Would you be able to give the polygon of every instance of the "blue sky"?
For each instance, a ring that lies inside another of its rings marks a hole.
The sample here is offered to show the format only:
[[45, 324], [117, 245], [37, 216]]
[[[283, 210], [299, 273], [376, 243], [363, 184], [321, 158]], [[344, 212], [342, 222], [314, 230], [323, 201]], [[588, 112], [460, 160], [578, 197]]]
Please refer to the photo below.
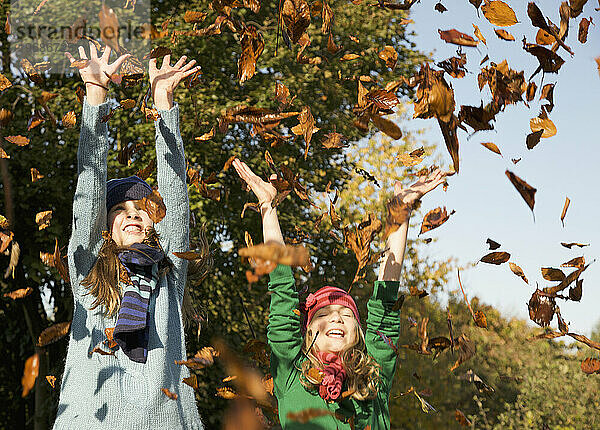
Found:
[[[479, 132], [472, 136], [460, 131], [460, 174], [450, 178], [447, 193], [437, 189], [423, 200], [423, 212], [441, 205], [457, 211], [445, 225], [423, 236], [438, 238], [437, 242], [426, 248], [429, 255], [442, 259], [454, 256], [463, 264], [476, 261], [489, 251], [485, 241], [489, 237], [503, 245], [500, 249], [511, 253], [511, 260], [523, 269], [530, 282], [530, 287], [511, 272], [507, 263], [498, 266], [482, 263], [461, 273], [461, 280], [469, 298], [476, 295], [485, 302], [499, 308], [505, 315], [528, 318], [527, 303], [538, 282], [540, 288], [553, 284], [541, 278], [541, 267], [556, 267], [576, 256], [585, 255], [586, 263], [597, 258], [600, 240], [598, 221], [599, 203], [600, 140], [597, 135], [600, 124], [600, 78], [594, 57], [600, 57], [599, 28], [591, 25], [586, 44], [577, 41], [578, 24], [582, 17], [592, 17], [600, 24], [600, 13], [593, 9], [599, 5], [590, 0], [581, 15], [570, 23], [567, 43], [576, 54], [572, 57], [562, 49], [557, 52], [566, 61], [558, 74], [539, 74], [533, 79], [539, 88], [528, 109], [523, 103], [509, 106], [497, 116], [494, 130]], [[532, 26], [526, 13], [527, 1], [507, 1], [516, 13], [519, 23], [506, 29], [516, 38], [513, 42], [501, 41], [493, 31], [495, 27], [467, 1], [446, 1], [447, 12], [441, 14], [433, 9], [435, 2], [423, 1], [412, 6], [410, 30], [416, 33], [413, 39], [421, 51], [431, 54], [436, 62], [455, 55], [457, 46], [441, 41], [437, 30], [455, 29], [473, 35], [473, 24], [477, 25], [487, 40], [487, 47], [480, 43], [478, 48], [465, 47], [468, 75], [462, 79], [446, 78], [454, 88], [457, 105], [478, 105], [491, 99], [487, 87], [480, 93], [477, 84], [478, 65], [485, 55], [498, 64], [506, 58], [511, 69], [524, 70], [527, 80], [537, 67], [537, 60], [521, 48], [524, 35], [529, 43], [535, 43], [536, 28]], [[581, 303], [558, 301], [562, 314], [573, 332], [588, 334], [600, 318], [596, 305], [600, 302], [600, 260], [583, 272], [583, 295]], [[530, 130], [528, 121], [540, 112], [539, 89], [546, 83], [556, 83], [554, 94], [555, 107], [549, 116], [559, 131], [554, 137], [543, 139], [532, 151], [526, 148], [525, 139]], [[437, 143], [447, 168], [451, 163], [436, 121], [416, 119], [400, 126], [406, 129], [426, 129], [424, 137], [429, 143]], [[537, 189], [534, 220], [529, 208], [505, 175], [507, 168]], [[543, 13], [559, 25], [558, 2], [537, 2]], [[491, 152], [479, 143], [493, 141], [501, 150], [503, 157]], [[563, 228], [559, 219], [566, 196], [571, 200]], [[590, 243], [589, 247], [566, 249], [559, 242]], [[455, 273], [448, 289], [459, 288]], [[515, 165], [510, 159], [520, 157], [521, 161]], [[408, 233], [415, 238], [418, 232], [414, 229]]]

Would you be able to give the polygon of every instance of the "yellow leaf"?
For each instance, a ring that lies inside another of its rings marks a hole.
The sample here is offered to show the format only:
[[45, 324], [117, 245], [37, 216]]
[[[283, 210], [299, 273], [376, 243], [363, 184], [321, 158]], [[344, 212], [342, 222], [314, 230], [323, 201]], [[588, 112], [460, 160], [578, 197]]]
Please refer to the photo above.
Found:
[[518, 22], [515, 13], [509, 5], [502, 1], [498, 0], [494, 0], [486, 3], [481, 8], [484, 15], [487, 20], [494, 25], [501, 26], [512, 26]]
[[542, 138], [546, 138], [554, 136], [557, 132], [556, 127], [552, 121], [548, 118], [535, 117], [535, 118], [530, 119], [530, 128], [533, 133], [540, 130], [544, 130], [541, 136]]

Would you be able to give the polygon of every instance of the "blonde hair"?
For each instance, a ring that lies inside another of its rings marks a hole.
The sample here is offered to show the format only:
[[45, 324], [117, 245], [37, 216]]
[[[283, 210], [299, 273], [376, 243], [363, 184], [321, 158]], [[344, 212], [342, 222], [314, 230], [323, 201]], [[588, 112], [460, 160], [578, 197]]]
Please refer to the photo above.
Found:
[[[376, 396], [378, 391], [379, 377], [379, 365], [366, 351], [365, 337], [362, 328], [357, 321], [355, 332], [355, 341], [339, 354], [346, 374], [346, 383], [349, 396], [356, 400], [360, 401], [372, 398]], [[308, 375], [309, 370], [314, 367], [320, 370], [324, 368], [323, 363], [318, 359], [314, 353], [314, 339], [310, 330], [308, 330], [304, 337], [302, 351], [307, 359], [302, 362], [300, 370], [301, 373], [300, 380], [303, 386], [310, 390], [318, 390], [319, 385], [312, 382]]]

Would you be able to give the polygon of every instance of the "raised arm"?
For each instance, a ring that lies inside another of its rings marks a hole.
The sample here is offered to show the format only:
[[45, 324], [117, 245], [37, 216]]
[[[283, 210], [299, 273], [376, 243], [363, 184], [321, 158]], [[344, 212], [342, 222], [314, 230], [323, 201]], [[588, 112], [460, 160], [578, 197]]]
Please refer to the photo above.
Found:
[[395, 205], [394, 214], [405, 214], [388, 220], [388, 224], [395, 223], [393, 226], [388, 225], [388, 231], [391, 230], [386, 242], [387, 251], [380, 266], [378, 279], [375, 283], [373, 293], [367, 305], [368, 313], [366, 338], [368, 351], [374, 357], [381, 367], [380, 371], [383, 394], [388, 395], [396, 368], [396, 354], [394, 350], [382, 336], [397, 344], [399, 336], [400, 322], [399, 317], [401, 312], [393, 310], [400, 284], [400, 277], [405, 251], [409, 220], [414, 203], [427, 193], [443, 183], [449, 174], [436, 169], [425, 177], [420, 177], [419, 180], [406, 189], [402, 189], [400, 182], [395, 183], [394, 197], [388, 205]]
[[[106, 197], [108, 134], [107, 124], [100, 119], [110, 111], [109, 105], [105, 100], [110, 77], [130, 54], [121, 56], [112, 64], [108, 64], [111, 50], [107, 46], [99, 59], [95, 45], [90, 43], [90, 55], [87, 66], [79, 70], [82, 78], [86, 85], [86, 95], [83, 102], [82, 121], [77, 155], [78, 175], [73, 207], [72, 231], [68, 251], [72, 286], [74, 295], [78, 296], [76, 279], [81, 276], [87, 276], [93, 265], [101, 245], [101, 232], [107, 229], [106, 220]], [[88, 60], [84, 47], [79, 47], [80, 59]], [[65, 53], [72, 64], [75, 60], [70, 53]]]
[[[172, 252], [181, 252], [189, 250], [189, 200], [186, 179], [186, 165], [183, 141], [180, 133], [179, 120], [179, 105], [173, 102], [173, 94], [180, 81], [192, 73], [197, 71], [200, 67], [193, 67], [195, 59], [185, 64], [185, 55], [174, 66], [170, 66], [170, 55], [166, 55], [163, 59], [160, 70], [156, 66], [156, 58], [150, 60], [149, 67], [149, 75], [155, 107], [161, 116], [155, 122], [155, 128], [158, 189], [167, 208], [165, 218], [155, 226], [159, 234], [162, 247], [173, 261], [176, 271], [181, 275], [186, 271], [186, 261], [182, 259], [172, 256]], [[183, 289], [179, 292], [183, 297]]]
[[[302, 338], [300, 327], [300, 316], [296, 313], [299, 308], [299, 300], [292, 271], [289, 266], [278, 265], [270, 274], [269, 290], [271, 294], [269, 321], [267, 329], [267, 337], [271, 350], [271, 371], [273, 375], [275, 388], [278, 396], [282, 396], [292, 381], [291, 374], [294, 370], [294, 362], [301, 350]], [[264, 242], [275, 242], [284, 245], [284, 240], [280, 229], [276, 210], [271, 204], [276, 194], [276, 190], [272, 184], [264, 181], [252, 172], [246, 164], [236, 159], [232, 164], [241, 178], [248, 184], [259, 200], [262, 221]]]

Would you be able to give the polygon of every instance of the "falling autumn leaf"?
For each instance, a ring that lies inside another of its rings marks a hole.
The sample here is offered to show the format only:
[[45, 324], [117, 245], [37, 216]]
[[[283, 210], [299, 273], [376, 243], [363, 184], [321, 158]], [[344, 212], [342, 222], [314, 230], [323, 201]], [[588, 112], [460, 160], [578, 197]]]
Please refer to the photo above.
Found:
[[553, 36], [544, 30], [540, 28], [537, 33], [536, 36], [536, 43], [540, 45], [548, 45], [553, 44], [555, 40]]
[[485, 262], [486, 263], [498, 265], [507, 262], [510, 258], [510, 253], [502, 251], [495, 251], [497, 252], [492, 252], [487, 254], [480, 259], [479, 261]]
[[13, 143], [19, 146], [24, 146], [29, 144], [29, 139], [26, 137], [19, 135], [15, 136], [5, 136], [5, 140], [6, 140], [11, 143]]
[[600, 374], [600, 360], [596, 358], [591, 357], [587, 357], [589, 358], [584, 359], [581, 364], [581, 369], [584, 373], [588, 374], [592, 374], [595, 373]]
[[567, 243], [565, 242], [561, 242], [561, 245], [569, 249], [570, 249], [574, 246], [582, 247], [589, 246], [589, 244], [586, 244], [574, 242]]
[[556, 305], [555, 304], [555, 299], [542, 294], [540, 290], [537, 289], [532, 295], [528, 304], [529, 315], [531, 320], [543, 327], [547, 327], [550, 323], [554, 315]]
[[393, 46], [386, 45], [383, 50], [378, 53], [378, 57], [386, 63], [386, 67], [393, 69], [395, 68], [398, 58], [398, 54], [396, 50], [395, 50]]
[[542, 277], [546, 280], [551, 281], [557, 281], [562, 282], [566, 277], [566, 275], [559, 269], [557, 269], [549, 267], [542, 267], [541, 270]]
[[6, 297], [14, 300], [21, 299], [28, 296], [29, 295], [33, 292], [33, 288], [29, 287], [24, 288], [16, 290], [8, 293], [4, 293], [3, 297]]
[[485, 37], [484, 37], [479, 28], [479, 27], [474, 24], [472, 24], [474, 28], [474, 34], [477, 38], [479, 40], [486, 45], [487, 45]]
[[578, 38], [579, 42], [583, 44], [587, 41], [588, 31], [589, 26], [592, 21], [592, 17], [588, 18], [590, 19], [582, 18], [579, 25], [578, 34]]
[[495, 34], [501, 39], [507, 41], [513, 41], [515, 40], [514, 36], [507, 31], [503, 29], [494, 29]]
[[34, 182], [36, 182], [41, 179], [44, 178], [44, 175], [40, 174], [40, 172], [35, 168], [30, 168], [31, 177], [31, 181]]
[[489, 238], [486, 241], [486, 243], [489, 245], [489, 249], [492, 250], [498, 249], [501, 245], [495, 241]]
[[167, 209], [160, 194], [157, 189], [154, 189], [152, 193], [140, 200], [140, 205], [145, 208], [145, 210], [150, 218], [154, 223], [158, 223], [165, 217]]
[[55, 387], [56, 377], [52, 375], [47, 375], [46, 378], [47, 382], [48, 382], [54, 390]]
[[535, 194], [537, 190], [533, 187], [517, 176], [513, 173], [506, 169], [505, 173], [506, 175], [530, 208], [533, 211], [535, 203]]
[[65, 128], [71, 128], [75, 126], [76, 124], [76, 116], [74, 111], [68, 111], [62, 118], [62, 123]]
[[43, 347], [55, 342], [59, 340], [68, 334], [71, 326], [71, 321], [66, 322], [57, 323], [47, 328], [41, 332], [38, 338], [38, 342], [37, 346]]
[[509, 266], [511, 270], [514, 274], [518, 276], [522, 279], [528, 284], [528, 280], [520, 266], [516, 265], [515, 263], [509, 262]]
[[480, 43], [467, 34], [457, 31], [459, 30], [453, 29], [444, 31], [437, 29], [441, 39], [445, 41], [446, 43], [450, 43], [462, 46], [476, 47]]
[[456, 212], [452, 211], [449, 215], [447, 212], [446, 207], [439, 207], [429, 211], [425, 216], [422, 223], [419, 235], [428, 231], [436, 228], [440, 226], [448, 220], [450, 216]]
[[284, 25], [285, 24], [287, 33], [293, 44], [296, 44], [309, 26], [311, 18], [309, 4], [304, 0], [284, 0], [281, 10], [281, 14]]
[[177, 394], [172, 392], [166, 388], [161, 388], [161, 390], [169, 399], [173, 400], [177, 400], [178, 396]]
[[502, 155], [499, 148], [493, 143], [491, 142], [481, 142], [481, 145], [485, 147], [491, 151], [500, 155]]
[[532, 132], [537, 132], [535, 131], [543, 130], [541, 137], [546, 138], [554, 136], [557, 132], [556, 126], [554, 124], [547, 116], [544, 111], [540, 116], [532, 118], [530, 121], [530, 128]]
[[4, 91], [6, 89], [11, 87], [12, 85], [11, 81], [2, 74], [0, 74], [0, 92]]
[[38, 226], [38, 229], [41, 230], [46, 228], [50, 225], [50, 221], [52, 218], [52, 210], [48, 210], [50, 211], [43, 211], [36, 214], [35, 221]]
[[515, 13], [510, 6], [502, 1], [496, 0], [491, 1], [487, 1], [481, 8], [485, 18], [492, 24], [500, 27], [511, 26], [518, 23]]
[[527, 149], [531, 150], [532, 149], [540, 142], [540, 139], [545, 131], [541, 129], [527, 135], [526, 140], [526, 145]]
[[241, 248], [238, 252], [241, 257], [261, 259], [279, 263], [280, 264], [292, 266], [305, 266], [309, 264], [310, 258], [308, 251], [304, 246], [288, 246], [267, 242], [267, 243], [256, 245], [246, 248]]
[[455, 418], [462, 427], [471, 427], [471, 421], [467, 418], [463, 412], [456, 408], [455, 413]]
[[39, 357], [38, 352], [26, 359], [23, 374], [21, 382], [23, 387], [22, 396], [24, 399], [27, 395], [35, 385], [35, 381], [39, 373]]
[[566, 215], [567, 210], [570, 204], [570, 200], [567, 196], [561, 213], [560, 219], [563, 227], [564, 227], [564, 219]]

